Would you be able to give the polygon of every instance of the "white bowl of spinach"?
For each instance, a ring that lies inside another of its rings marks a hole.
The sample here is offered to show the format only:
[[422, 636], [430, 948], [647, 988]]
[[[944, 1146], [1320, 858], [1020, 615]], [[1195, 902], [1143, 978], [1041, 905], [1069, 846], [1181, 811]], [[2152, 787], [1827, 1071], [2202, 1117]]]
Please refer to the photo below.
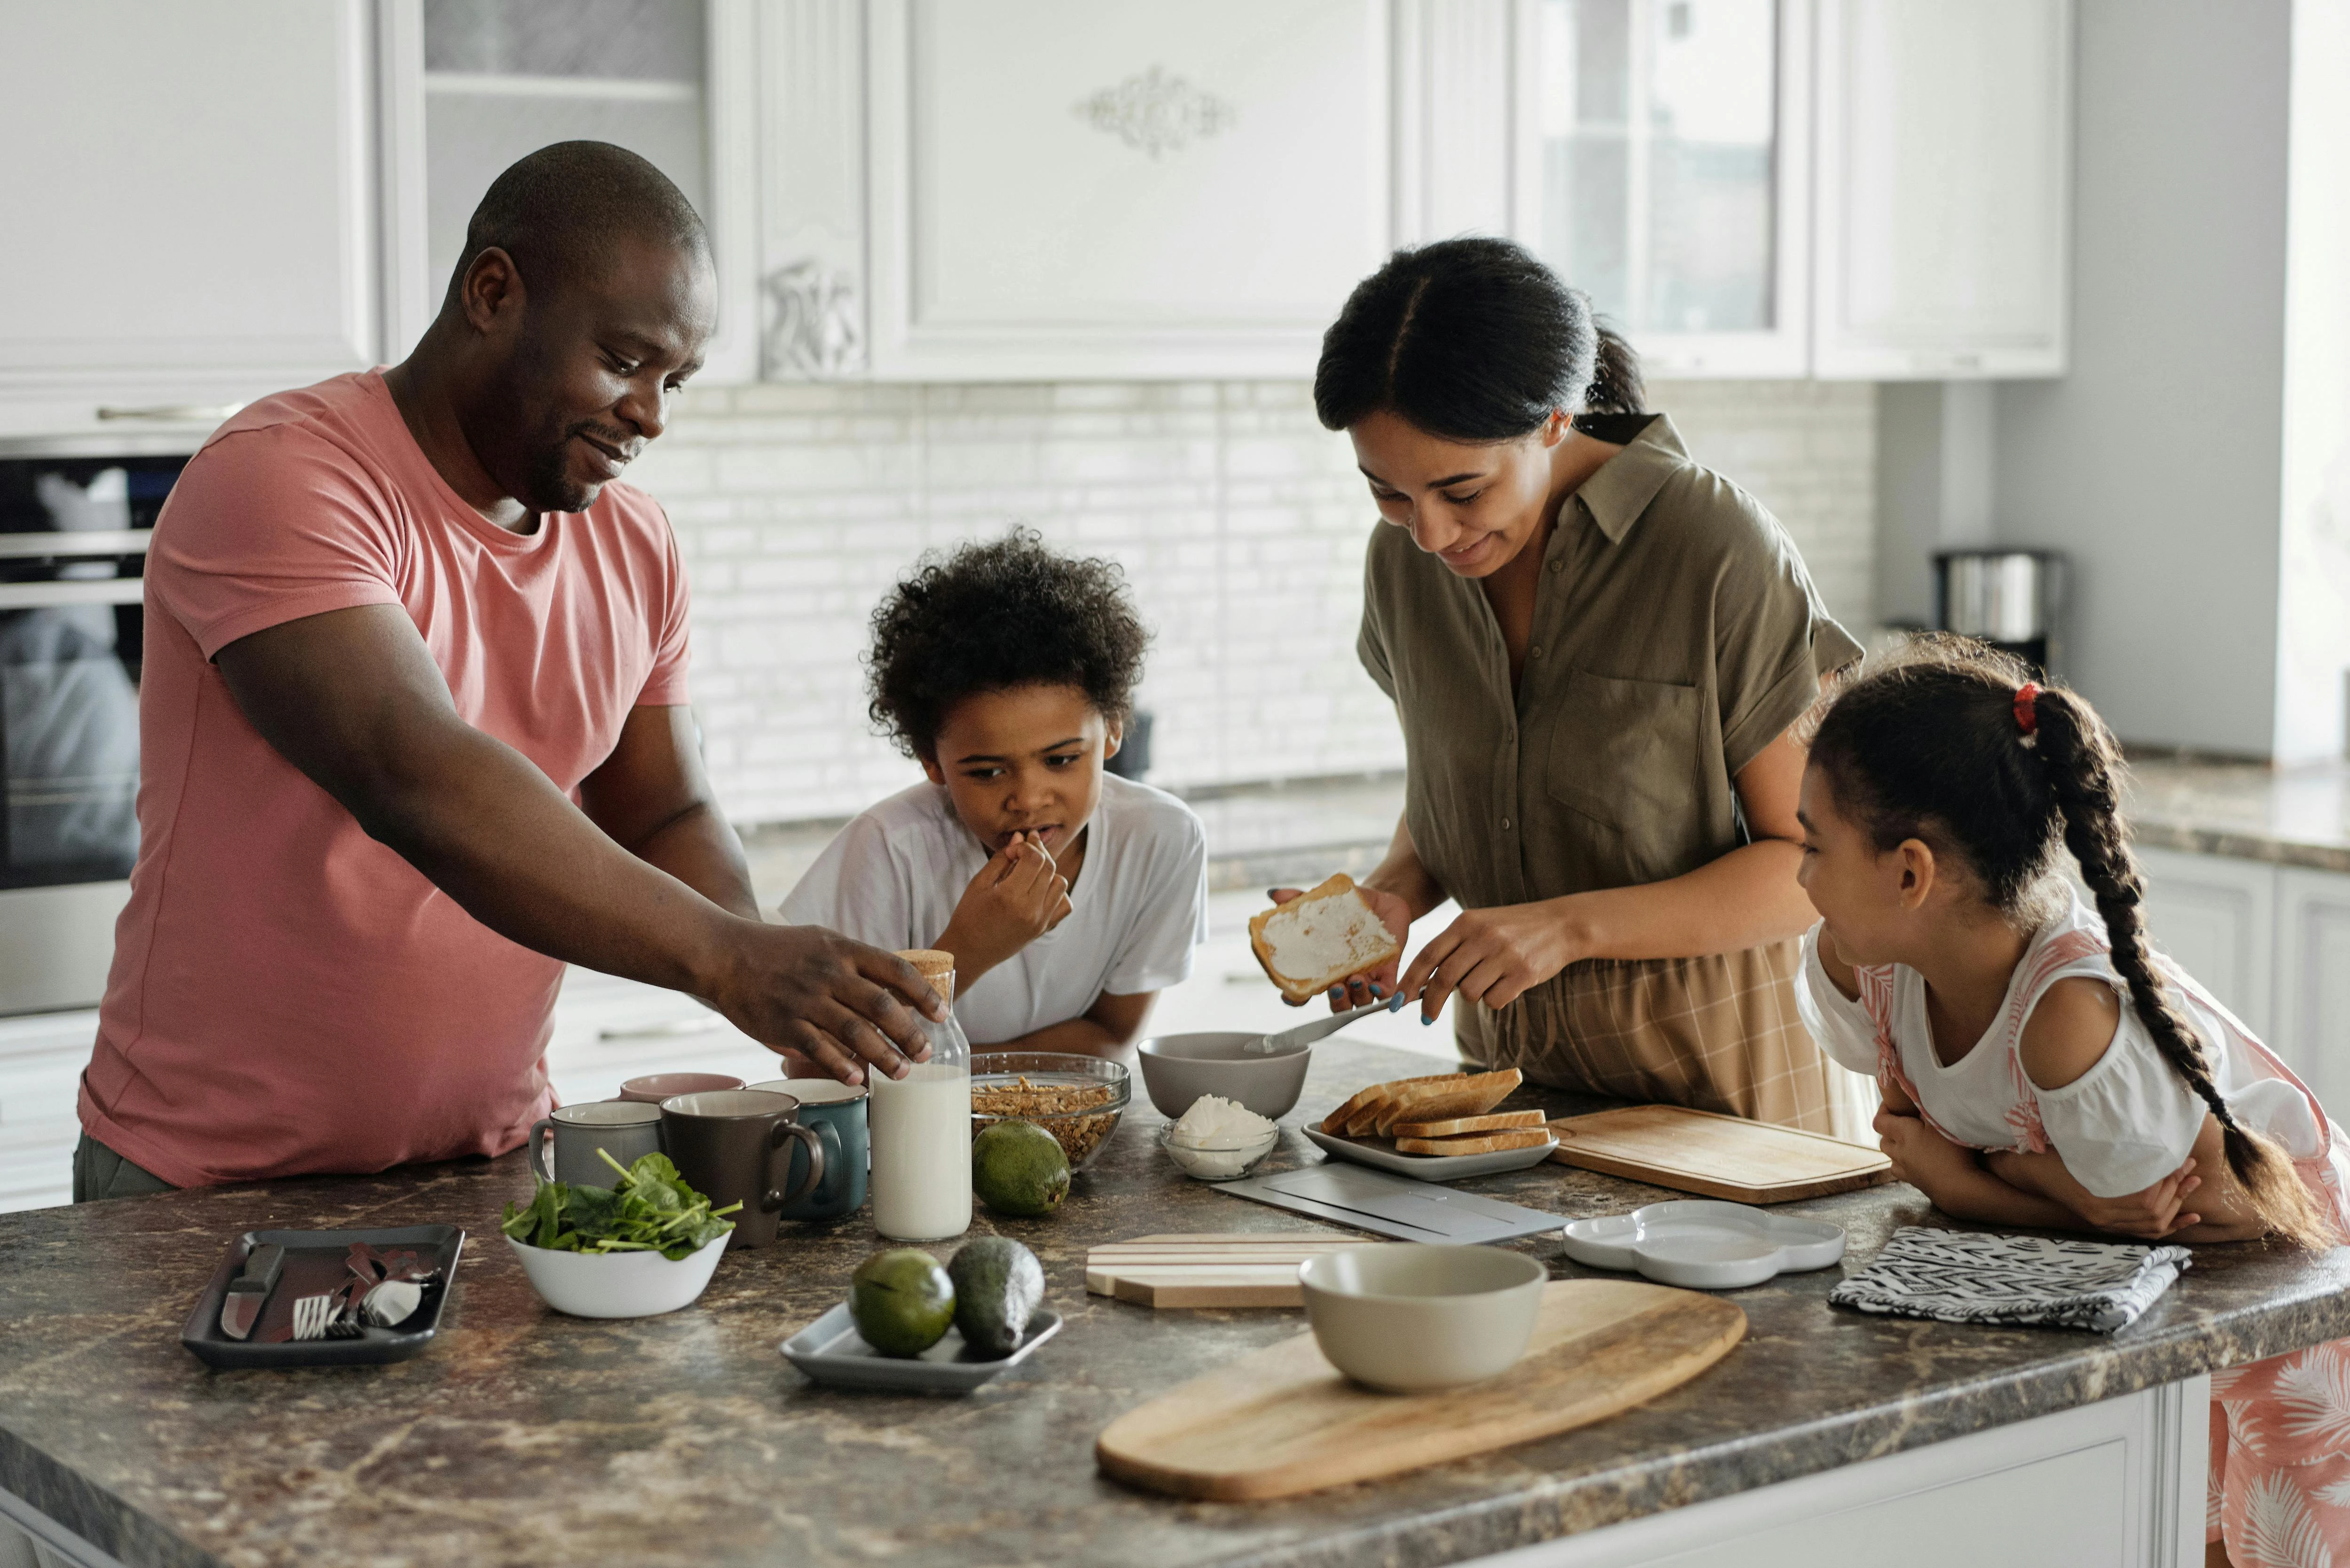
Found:
[[582, 1184], [539, 1183], [529, 1206], [508, 1203], [501, 1228], [535, 1290], [554, 1309], [573, 1315], [601, 1318], [642, 1317], [675, 1311], [694, 1302], [708, 1285], [734, 1223], [723, 1217], [740, 1205], [714, 1211], [707, 1198], [690, 1188], [666, 1156], [650, 1152], [625, 1168], [607, 1157], [619, 1179], [611, 1189]]

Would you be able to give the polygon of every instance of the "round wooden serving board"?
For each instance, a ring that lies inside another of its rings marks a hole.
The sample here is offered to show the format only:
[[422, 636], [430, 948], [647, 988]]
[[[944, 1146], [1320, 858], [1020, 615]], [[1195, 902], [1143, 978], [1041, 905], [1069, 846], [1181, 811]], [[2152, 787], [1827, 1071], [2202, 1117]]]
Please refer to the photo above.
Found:
[[1118, 1417], [1097, 1439], [1097, 1460], [1102, 1471], [1130, 1485], [1188, 1498], [1220, 1501], [1272, 1499], [1400, 1472], [1535, 1439], [1605, 1418], [1687, 1381], [1728, 1353], [1745, 1334], [1746, 1319], [1739, 1306], [1714, 1296], [1627, 1280], [1550, 1282], [1527, 1354], [1513, 1369], [1482, 1385], [1424, 1395], [1383, 1395], [1347, 1380], [1323, 1357], [1310, 1331], [1197, 1378]]

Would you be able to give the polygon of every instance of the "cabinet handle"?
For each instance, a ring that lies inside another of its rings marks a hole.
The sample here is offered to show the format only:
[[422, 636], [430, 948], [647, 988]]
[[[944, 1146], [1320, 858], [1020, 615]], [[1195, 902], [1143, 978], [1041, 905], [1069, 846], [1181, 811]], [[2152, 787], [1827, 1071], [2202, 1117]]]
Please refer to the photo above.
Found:
[[645, 1038], [686, 1036], [718, 1031], [727, 1026], [723, 1017], [714, 1016], [706, 1018], [680, 1020], [668, 1023], [629, 1028], [609, 1028], [599, 1031], [598, 1041], [619, 1041]]
[[220, 404], [168, 404], [135, 407], [99, 406], [95, 411], [99, 421], [140, 421], [183, 422], [207, 421], [216, 423], [227, 420], [242, 410], [244, 403]]

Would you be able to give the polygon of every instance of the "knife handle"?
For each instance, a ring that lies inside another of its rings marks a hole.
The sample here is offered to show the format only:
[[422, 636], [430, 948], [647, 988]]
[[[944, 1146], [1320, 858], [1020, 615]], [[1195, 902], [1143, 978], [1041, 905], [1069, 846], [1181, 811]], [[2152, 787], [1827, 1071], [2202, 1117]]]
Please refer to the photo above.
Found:
[[283, 1267], [285, 1249], [278, 1244], [263, 1244], [254, 1248], [245, 1260], [242, 1272], [234, 1284], [265, 1293], [274, 1288]]

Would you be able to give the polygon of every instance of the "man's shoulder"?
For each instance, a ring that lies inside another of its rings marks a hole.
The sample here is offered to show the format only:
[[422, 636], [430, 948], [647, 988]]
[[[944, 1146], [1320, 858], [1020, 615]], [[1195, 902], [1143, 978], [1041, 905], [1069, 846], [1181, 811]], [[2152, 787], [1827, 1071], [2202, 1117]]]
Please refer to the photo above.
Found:
[[373, 445], [382, 416], [390, 408], [389, 394], [376, 372], [349, 372], [310, 386], [275, 393], [250, 402], [221, 423], [198, 451], [198, 461], [216, 453], [256, 456], [318, 451], [322, 448], [356, 452]]

